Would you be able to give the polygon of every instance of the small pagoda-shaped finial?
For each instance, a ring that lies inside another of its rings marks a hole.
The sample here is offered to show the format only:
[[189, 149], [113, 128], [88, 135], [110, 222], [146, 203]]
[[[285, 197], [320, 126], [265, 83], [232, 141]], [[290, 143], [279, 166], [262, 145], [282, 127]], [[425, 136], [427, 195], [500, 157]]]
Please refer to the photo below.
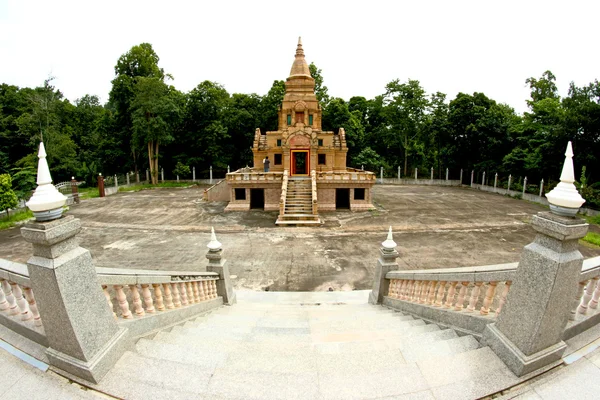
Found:
[[299, 37], [298, 40], [297, 48], [296, 52], [296, 56], [304, 56], [304, 52], [303, 50], [301, 37]]
[[579, 193], [573, 183], [575, 181], [573, 161], [573, 152], [571, 143], [569, 140], [565, 154], [565, 159], [560, 179], [561, 181], [552, 191], [546, 194], [550, 207], [552, 213], [562, 216], [575, 216], [581, 206], [585, 201]]
[[46, 158], [45, 148], [43, 142], [40, 142], [38, 157], [37, 187], [31, 198], [26, 204], [28, 208], [32, 211], [37, 221], [47, 221], [59, 218], [62, 214], [62, 208], [66, 203], [67, 198], [56, 189], [52, 182], [51, 176]]
[[211, 239], [207, 246], [210, 250], [211, 251], [217, 251], [221, 249], [222, 244], [217, 240], [216, 235], [214, 229], [214, 227], [211, 227]]
[[387, 238], [382, 244], [384, 251], [390, 251], [388, 252], [394, 251], [397, 245], [393, 239], [392, 228], [390, 225], [388, 233]]

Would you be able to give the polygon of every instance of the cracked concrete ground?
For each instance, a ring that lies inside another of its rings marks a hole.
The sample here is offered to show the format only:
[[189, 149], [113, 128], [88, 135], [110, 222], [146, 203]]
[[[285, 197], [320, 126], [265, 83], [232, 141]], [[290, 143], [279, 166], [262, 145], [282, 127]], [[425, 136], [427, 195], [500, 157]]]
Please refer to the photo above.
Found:
[[[214, 226], [225, 253], [236, 288], [281, 291], [308, 291], [370, 289], [380, 243], [385, 239], [388, 226], [392, 225], [400, 256], [400, 269], [441, 268], [483, 265], [518, 261], [523, 247], [532, 241], [535, 233], [529, 224], [530, 217], [546, 207], [499, 195], [481, 192], [467, 188], [443, 187], [376, 185], [372, 194], [377, 210], [359, 213], [345, 211], [320, 213], [326, 223], [319, 227], [275, 227], [276, 213], [259, 211], [224, 213], [225, 203], [205, 203], [201, 201], [203, 187], [183, 189], [157, 189], [86, 200], [70, 209], [69, 213], [82, 220], [81, 245], [90, 250], [97, 266], [112, 267], [177, 270], [204, 269], [210, 227]], [[24, 263], [31, 254], [31, 246], [21, 238], [18, 227], [0, 232], [0, 257]], [[580, 246], [585, 258], [600, 255], [600, 249]]]

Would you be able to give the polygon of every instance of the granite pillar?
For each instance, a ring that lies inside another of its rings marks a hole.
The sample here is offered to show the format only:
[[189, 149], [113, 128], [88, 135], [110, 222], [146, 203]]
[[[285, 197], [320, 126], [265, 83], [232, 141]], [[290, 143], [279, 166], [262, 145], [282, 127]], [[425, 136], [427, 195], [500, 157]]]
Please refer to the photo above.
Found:
[[578, 249], [578, 239], [585, 236], [589, 226], [582, 219], [558, 216], [549, 212], [542, 212], [532, 218], [532, 225], [537, 234], [533, 242], [524, 248], [506, 304], [496, 322], [487, 326], [482, 338], [516, 375], [521, 376], [557, 361], [561, 358], [566, 346], [562, 339], [578, 285], [583, 259]]
[[382, 247], [380, 249], [380, 256], [378, 260], [374, 275], [374, 280], [372, 292], [369, 295], [369, 304], [381, 304], [385, 295], [388, 293], [390, 281], [385, 278], [388, 272], [398, 270], [398, 265], [396, 260], [399, 254], [396, 250]]
[[236, 296], [231, 281], [229, 270], [226, 261], [223, 257], [223, 250], [219, 248], [215, 250], [210, 249], [206, 256], [209, 261], [207, 268], [207, 272], [217, 272], [219, 275], [219, 279], [216, 283], [217, 287], [217, 295], [223, 297], [223, 304], [232, 305], [236, 303]]
[[33, 244], [33, 255], [28, 261], [28, 270], [49, 345], [46, 352], [51, 365], [97, 384], [120, 357], [129, 345], [127, 330], [118, 326], [107, 303], [97, 278], [95, 268], [89, 251], [79, 246], [76, 236], [81, 229], [80, 221], [70, 216], [46, 222], [31, 222], [21, 228], [21, 233], [25, 240]]

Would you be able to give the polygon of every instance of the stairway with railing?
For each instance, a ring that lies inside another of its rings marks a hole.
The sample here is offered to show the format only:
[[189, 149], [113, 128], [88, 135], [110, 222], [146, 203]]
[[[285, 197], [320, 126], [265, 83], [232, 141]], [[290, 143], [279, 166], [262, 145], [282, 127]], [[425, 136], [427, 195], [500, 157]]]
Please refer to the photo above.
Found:
[[314, 170], [309, 177], [294, 177], [288, 178], [288, 170], [284, 172], [284, 177], [280, 202], [280, 213], [276, 223], [278, 225], [309, 225], [322, 224], [318, 213], [316, 174]]

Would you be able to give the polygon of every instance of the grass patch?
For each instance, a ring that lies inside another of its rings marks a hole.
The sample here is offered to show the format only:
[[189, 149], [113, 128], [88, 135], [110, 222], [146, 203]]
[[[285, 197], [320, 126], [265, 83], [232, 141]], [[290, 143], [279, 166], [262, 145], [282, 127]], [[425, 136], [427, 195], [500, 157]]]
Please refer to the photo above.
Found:
[[89, 187], [83, 188], [79, 187], [78, 190], [79, 195], [80, 199], [86, 199], [99, 197], [99, 192], [97, 187]]
[[585, 218], [589, 224], [593, 224], [598, 225], [600, 226], [600, 215], [595, 215], [597, 216], [585, 216]]
[[592, 244], [596, 246], [600, 247], [600, 234], [593, 232], [588, 232], [586, 236], [582, 239], [584, 241]]
[[156, 185], [146, 184], [134, 185], [126, 187], [119, 187], [119, 192], [131, 192], [138, 191], [146, 189], [159, 188], [168, 188], [189, 187], [195, 184], [188, 182], [163, 182], [165, 183], [160, 183]]
[[9, 217], [0, 218], [0, 230], [8, 229], [16, 225], [18, 222], [26, 220], [33, 217], [33, 213], [29, 209], [20, 211], [12, 212]]

